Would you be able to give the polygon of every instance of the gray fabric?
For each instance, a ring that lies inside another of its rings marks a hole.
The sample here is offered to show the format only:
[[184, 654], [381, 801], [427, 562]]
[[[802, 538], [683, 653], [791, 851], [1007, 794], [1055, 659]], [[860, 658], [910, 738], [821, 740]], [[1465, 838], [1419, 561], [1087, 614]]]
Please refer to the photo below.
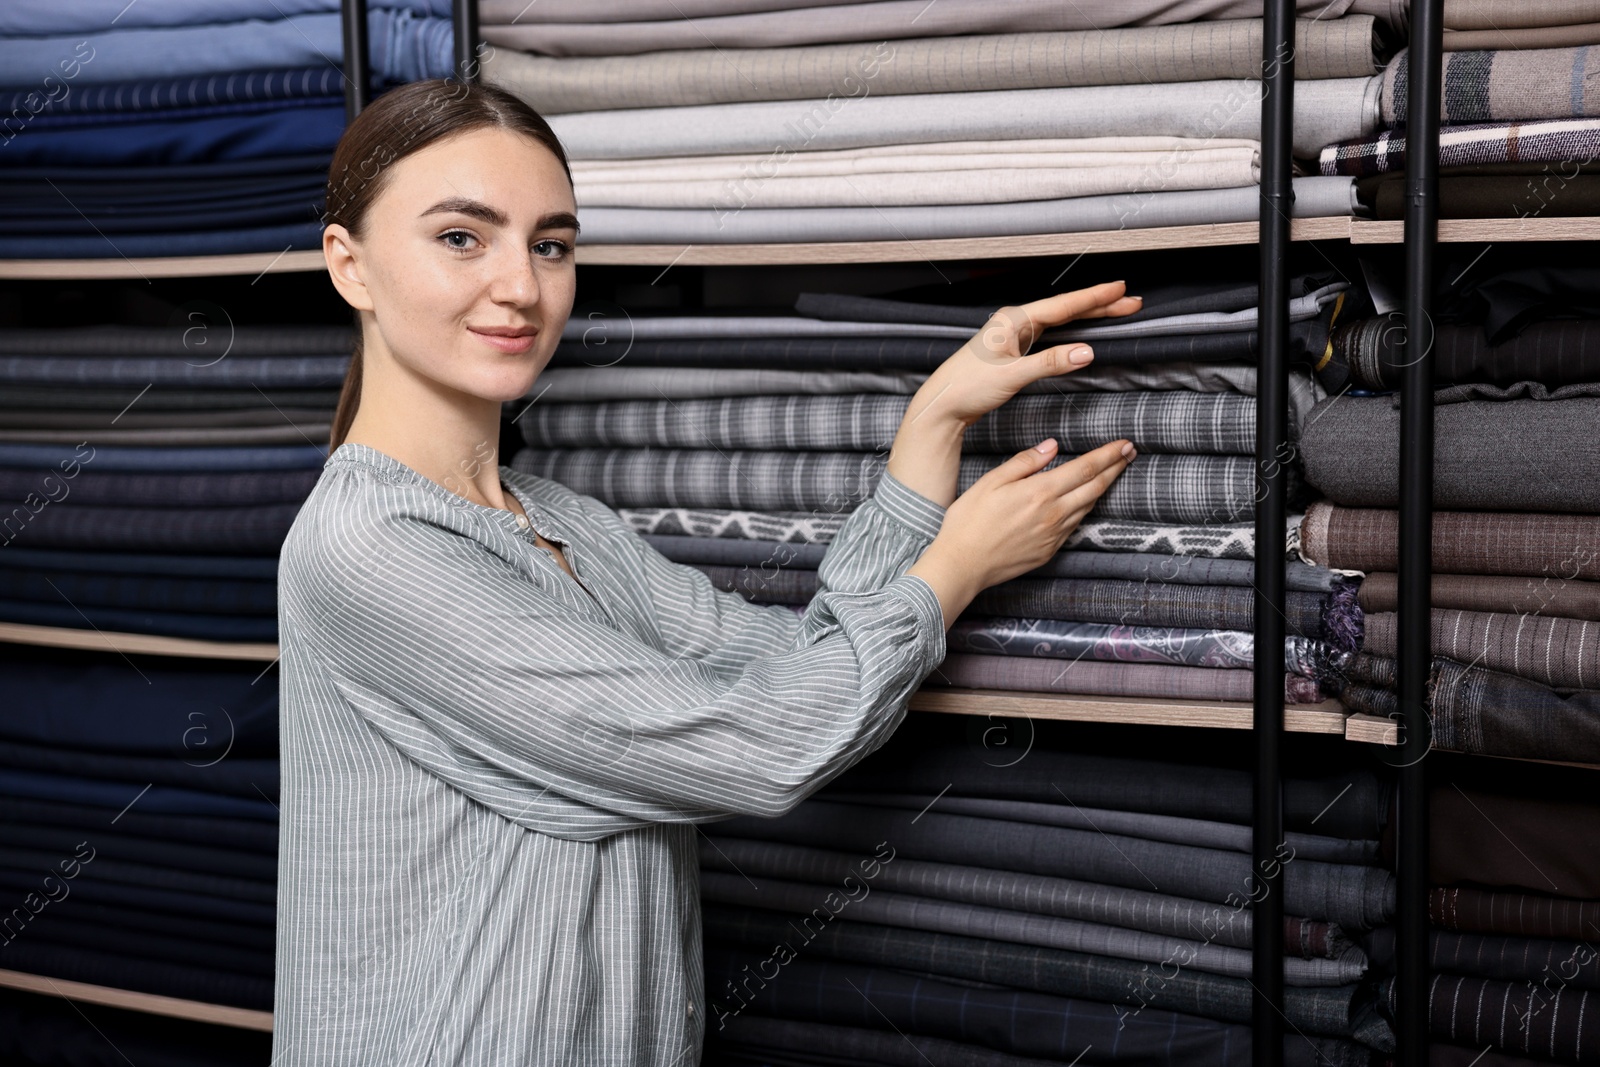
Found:
[[[959, 207], [884, 207], [715, 210], [592, 208], [583, 213], [583, 241], [593, 244], [643, 243], [688, 244], [876, 241], [1007, 236], [1256, 221], [1259, 216], [1259, 189], [1251, 186], [1228, 190], [1183, 191]], [[1294, 178], [1294, 217], [1350, 216], [1355, 208], [1354, 179], [1342, 177]]]
[[[1464, 611], [1436, 608], [1431, 612], [1432, 650], [1435, 655], [1460, 663], [1514, 675], [1552, 687], [1567, 689], [1600, 689], [1600, 623], [1566, 618]], [[1366, 639], [1364, 650], [1380, 656], [1395, 656], [1398, 642], [1398, 615], [1383, 611], [1366, 616]]]
[[326, 413], [319, 413], [323, 421], [289, 422], [280, 419], [280, 425], [231, 428], [144, 428], [110, 429], [84, 427], [51, 429], [22, 429], [0, 428], [0, 443], [42, 443], [75, 444], [87, 442], [95, 446], [190, 447], [323, 444], [332, 429]]
[[[1244, 978], [1251, 973], [1251, 951], [1190, 939], [1181, 939], [1119, 927], [913, 896], [877, 888], [848, 902], [846, 914], [854, 920], [1073, 951], [1153, 963], [1191, 967], [1198, 971]], [[700, 877], [702, 899], [713, 902], [805, 914], [818, 907], [834, 887], [762, 877], [758, 882], [747, 876], [702, 869]], [[1340, 960], [1284, 958], [1285, 981], [1297, 985], [1341, 985], [1357, 980], [1366, 972], [1366, 958], [1354, 947]]]
[[[860, 8], [862, 0], [543, 0], [535, 8], [520, 0], [480, 0], [481, 19], [486, 23], [508, 24], [577, 23], [627, 23], [803, 10], [815, 17], [851, 16], [859, 12], [818, 10], [832, 8]], [[1083, 18], [1089, 30], [1120, 24], [1157, 25], [1172, 22], [1250, 18], [1258, 14], [1243, 0], [1133, 0], [1086, 0], [1074, 4], [1075, 13], [1064, 14], [1046, 10], [1042, 15], [1030, 14], [1030, 5], [1014, 5], [1008, 17]], [[1316, 0], [1301, 0], [1296, 5], [1300, 17], [1332, 20], [1346, 14], [1364, 13], [1394, 21], [1405, 11], [1401, 0]], [[1587, 0], [1551, 0], [1553, 5], [1562, 7]]]
[[[1440, 406], [1435, 414], [1434, 506], [1443, 509], [1597, 513], [1600, 503], [1600, 399], [1580, 398], [1564, 400], [1467, 401]], [[1307, 480], [1339, 505], [1393, 507], [1398, 501], [1399, 412], [1392, 398], [1339, 396], [1321, 402], [1306, 421], [1299, 448]]]
[[[514, 456], [512, 467], [562, 484], [579, 493], [599, 498], [612, 508], [684, 507], [831, 512], [850, 510], [871, 495], [888, 462], [885, 454], [861, 452], [718, 451], [714, 449], [528, 449]], [[1137, 456], [1095, 505], [1095, 518], [1197, 524], [1238, 522], [1253, 517], [1255, 499], [1254, 457], [1158, 454]], [[963, 491], [1010, 456], [995, 454], [966, 454], [961, 457], [958, 487]], [[1071, 458], [1057, 456], [1047, 470]]]
[[[573, 160], [769, 152], [777, 163], [795, 152], [900, 144], [931, 144], [956, 141], [1115, 136], [1161, 136], [1255, 139], [1260, 133], [1261, 82], [1247, 79], [1183, 83], [875, 96], [863, 84], [855, 97], [589, 112], [551, 117], [550, 123]], [[1301, 156], [1315, 156], [1324, 145], [1359, 138], [1378, 129], [1381, 76], [1306, 82], [1295, 88], [1295, 151]], [[893, 6], [898, 0], [881, 0], [872, 7]], [[948, 0], [929, 9], [936, 14]]]
[[[925, 811], [936, 805], [941, 812], [1090, 830], [1164, 842], [1248, 853], [1252, 851], [1253, 828], [1230, 823], [1157, 814], [1088, 807], [1068, 803], [1050, 804], [1004, 799], [887, 793], [849, 793], [830, 790], [826, 795], [829, 800], [873, 806]], [[1297, 858], [1339, 863], [1374, 864], [1378, 859], [1378, 840], [1358, 840], [1289, 831], [1284, 840]]]
[[[1162, 663], [1125, 663], [1081, 659], [1069, 661], [951, 652], [929, 678], [927, 683], [966, 689], [1061, 693], [1115, 697], [1159, 698], [1173, 700], [1247, 702], [1254, 698], [1254, 679], [1252, 671], [1167, 665]], [[1285, 704], [1319, 703], [1326, 698], [1318, 683], [1291, 673], [1285, 676]]]
[[[766, 4], [699, 16], [654, 7], [655, 20], [641, 13], [618, 20], [559, 20], [548, 14], [531, 20], [525, 16], [534, 5], [520, 6], [513, 1], [485, 4], [481, 16], [482, 36], [489, 44], [552, 55], [613, 55], [686, 48], [764, 48], [816, 43], [968, 34], [1105, 29], [1136, 24], [1155, 25], [1210, 19], [1254, 18], [1260, 15], [1260, 6], [1245, 0], [1128, 0], [1063, 5], [1047, 0], [1015, 0], [1001, 5], [989, 0], [947, 0], [931, 5], [924, 0], [879, 0], [870, 3], [828, 4], [772, 10]], [[1296, 0], [1296, 13], [1307, 17], [1335, 18], [1353, 9], [1352, 0]]]
[[[501, 467], [500, 476], [529, 517], [473, 504], [377, 450], [349, 443], [334, 451], [282, 550], [280, 576], [282, 805], [273, 1058], [284, 1067], [433, 1058], [454, 1063], [673, 1064], [696, 1061], [704, 1029], [695, 824], [742, 813], [777, 816], [887, 740], [903, 718], [907, 698], [943, 652], [942, 614], [931, 587], [902, 571], [931, 544], [944, 510], [891, 479], [846, 525], [820, 573], [829, 586], [804, 617], [716, 593], [702, 575], [646, 552], [613, 513], [554, 484]], [[577, 581], [535, 543], [535, 533], [566, 547]]]
[[[737, 398], [616, 401], [585, 404], [540, 403], [529, 406], [516, 421], [526, 443], [535, 448], [630, 447], [876, 452], [890, 449], [908, 409], [909, 398], [876, 394], [845, 396], [762, 396]], [[1063, 454], [1087, 451], [1126, 437], [1142, 452], [1254, 455], [1256, 400], [1236, 394], [1175, 392], [1017, 396], [964, 429], [962, 450], [980, 453], [1018, 452], [1053, 436]]]
[[[882, 864], [873, 880], [875, 888], [996, 908], [1029, 912], [1247, 949], [1252, 945], [1253, 914], [1250, 909], [1170, 896], [1138, 888], [1122, 888], [1048, 876], [908, 858], [896, 855], [892, 862]], [[780, 842], [726, 836], [720, 832], [704, 836], [699, 847], [702, 868], [814, 883], [837, 883], [858, 870], [859, 856]], [[1342, 933], [1335, 933], [1329, 956], [1343, 956], [1350, 945]]]
[[[702, 43], [688, 45], [695, 50], [559, 59], [496, 48], [482, 61], [485, 81], [513, 91], [546, 116], [568, 112], [824, 97], [866, 79], [876, 95], [888, 95], [1251, 78], [1259, 75], [1262, 52], [1260, 20], [1250, 18], [1155, 27], [914, 39], [894, 43], [865, 40], [828, 45], [754, 50], [706, 49]], [[1374, 19], [1367, 15], [1296, 23], [1295, 76], [1300, 79], [1362, 77], [1377, 73], [1373, 50]]]
[[[897, 854], [913, 859], [981, 866], [1090, 881], [1227, 904], [1245, 900], [1250, 889], [1251, 859], [1243, 854], [1086, 831], [940, 813], [937, 807], [914, 818], [898, 811], [835, 803], [818, 797], [777, 819], [736, 818], [722, 825], [720, 833], [870, 854], [879, 841], [891, 841]], [[1297, 858], [1283, 865], [1284, 904], [1289, 913], [1331, 921], [1350, 929], [1367, 929], [1388, 919], [1393, 910], [1394, 876], [1376, 867], [1325, 863]]]

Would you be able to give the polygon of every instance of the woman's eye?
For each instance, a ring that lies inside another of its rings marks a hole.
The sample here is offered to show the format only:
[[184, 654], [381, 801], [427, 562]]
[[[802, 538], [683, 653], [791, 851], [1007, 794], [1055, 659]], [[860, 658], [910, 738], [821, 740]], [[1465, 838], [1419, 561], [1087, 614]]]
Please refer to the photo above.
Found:
[[538, 242], [533, 246], [533, 250], [536, 255], [542, 258], [558, 259], [565, 255], [570, 249], [566, 243], [555, 239], [546, 239]]
[[454, 251], [466, 251], [470, 249], [470, 242], [477, 240], [473, 235], [465, 231], [450, 231], [440, 235], [440, 240], [449, 248]]

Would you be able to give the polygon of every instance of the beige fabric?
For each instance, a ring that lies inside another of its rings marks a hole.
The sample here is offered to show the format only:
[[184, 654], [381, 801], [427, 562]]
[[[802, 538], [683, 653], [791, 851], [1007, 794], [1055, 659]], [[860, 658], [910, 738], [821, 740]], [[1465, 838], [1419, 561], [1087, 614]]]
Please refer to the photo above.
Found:
[[1442, 38], [1444, 51], [1502, 50], [1507, 51], [1548, 49], [1600, 44], [1600, 22], [1564, 26], [1458, 31], [1446, 31]]
[[1600, 0], [1443, 0], [1443, 21], [1445, 30], [1502, 30], [1570, 25], [1582, 23], [1600, 23]]

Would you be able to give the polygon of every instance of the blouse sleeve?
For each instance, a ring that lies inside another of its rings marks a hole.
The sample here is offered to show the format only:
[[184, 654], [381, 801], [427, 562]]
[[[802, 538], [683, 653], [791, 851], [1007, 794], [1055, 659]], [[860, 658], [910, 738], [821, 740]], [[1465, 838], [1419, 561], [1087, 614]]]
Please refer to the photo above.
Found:
[[[506, 814], [549, 795], [643, 821], [706, 821], [738, 814], [781, 815], [887, 739], [902, 719], [908, 696], [945, 654], [941, 607], [930, 585], [914, 575], [899, 575], [878, 588], [823, 591], [786, 646], [729, 670], [668, 653], [566, 607], [473, 538], [413, 510], [370, 506], [356, 494], [342, 502], [331, 485], [318, 517], [296, 533], [285, 553], [284, 614], [300, 656], [309, 657], [352, 710], [423, 766]], [[588, 828], [571, 836], [593, 839]]]

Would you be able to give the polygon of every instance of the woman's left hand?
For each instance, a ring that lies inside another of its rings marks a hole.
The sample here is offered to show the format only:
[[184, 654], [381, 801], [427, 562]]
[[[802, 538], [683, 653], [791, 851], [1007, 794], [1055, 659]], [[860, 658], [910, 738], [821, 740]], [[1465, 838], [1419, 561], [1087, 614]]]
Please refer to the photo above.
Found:
[[1125, 296], [1125, 283], [1117, 281], [997, 310], [983, 328], [925, 381], [907, 409], [906, 422], [933, 420], [968, 426], [1007, 401], [1032, 381], [1081, 369], [1093, 360], [1092, 348], [1083, 342], [1070, 342], [1030, 353], [1029, 348], [1046, 329], [1077, 320], [1124, 316], [1142, 309], [1142, 298]]

